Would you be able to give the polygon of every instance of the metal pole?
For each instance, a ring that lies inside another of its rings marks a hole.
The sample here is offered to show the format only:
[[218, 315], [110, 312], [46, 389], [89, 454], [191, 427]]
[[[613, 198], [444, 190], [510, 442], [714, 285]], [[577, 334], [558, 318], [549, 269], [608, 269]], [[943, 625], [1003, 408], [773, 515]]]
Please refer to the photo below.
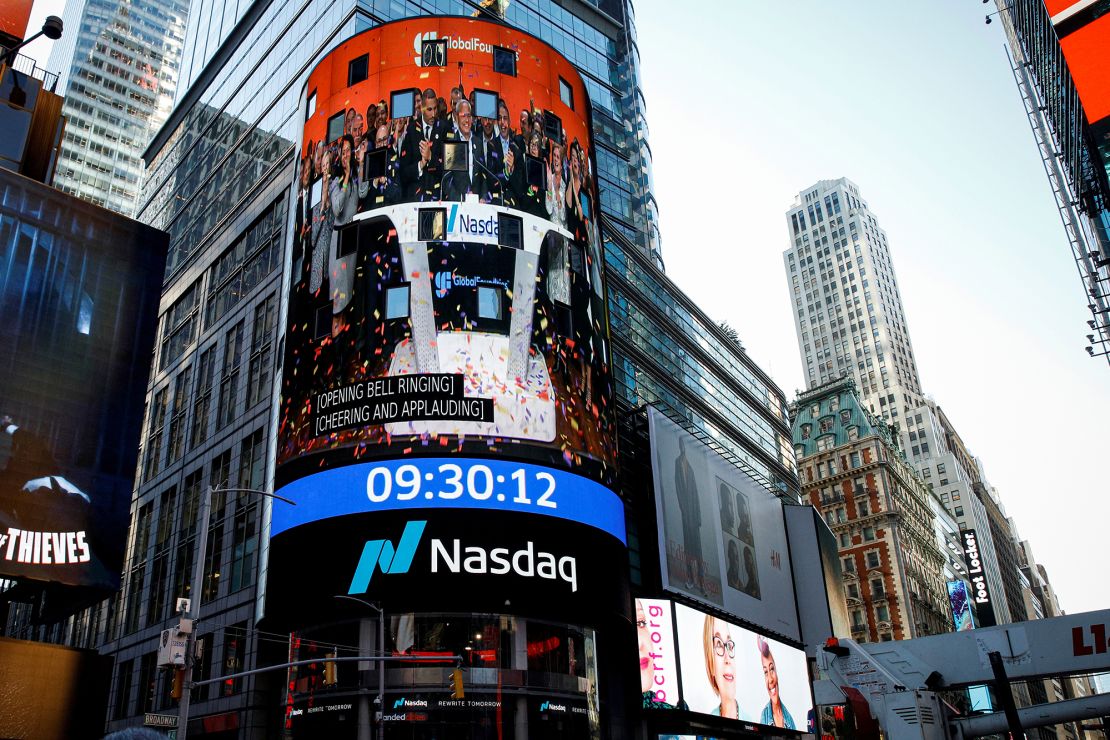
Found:
[[995, 687], [1002, 704], [1009, 729], [1010, 737], [1014, 740], [1020, 740], [1025, 737], [1017, 710], [1014, 701], [1009, 680], [1007, 676], [1001, 655], [998, 651], [988, 652], [988, 657], [994, 676]]
[[211, 511], [211, 496], [214, 489], [210, 488], [201, 494], [198, 515], [197, 555], [194, 566], [190, 598], [190, 608], [187, 615], [193, 622], [193, 629], [187, 637], [186, 652], [186, 660], [178, 718], [178, 740], [187, 740], [188, 721], [191, 699], [193, 669], [195, 664], [196, 622], [199, 616], [202, 596], [204, 565]]
[[[377, 736], [378, 740], [384, 740], [384, 734], [383, 723], [380, 718], [384, 716], [385, 662], [379, 662], [377, 666], [378, 678], [378, 685], [377, 706], [374, 716], [377, 726]], [[384, 658], [385, 654], [384, 633], [384, 609], [379, 606], [378, 610], [379, 624], [378, 651]]]

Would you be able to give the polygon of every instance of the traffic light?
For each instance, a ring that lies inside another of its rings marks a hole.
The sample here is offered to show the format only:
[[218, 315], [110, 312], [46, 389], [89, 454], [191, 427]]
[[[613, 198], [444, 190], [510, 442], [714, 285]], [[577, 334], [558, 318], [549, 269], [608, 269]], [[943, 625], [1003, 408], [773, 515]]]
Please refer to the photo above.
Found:
[[185, 673], [184, 669], [176, 669], [174, 673], [171, 692], [172, 699], [176, 700], [180, 700], [182, 696], [184, 683], [184, 677]]
[[452, 688], [453, 686], [452, 697], [455, 699], [460, 699], [464, 698], [463, 672], [461, 668], [455, 668], [452, 673]]
[[[329, 660], [324, 663], [324, 686], [334, 686], [337, 682], [337, 665], [333, 660]], [[337, 651], [332, 651], [325, 657], [333, 659], [337, 657]]]

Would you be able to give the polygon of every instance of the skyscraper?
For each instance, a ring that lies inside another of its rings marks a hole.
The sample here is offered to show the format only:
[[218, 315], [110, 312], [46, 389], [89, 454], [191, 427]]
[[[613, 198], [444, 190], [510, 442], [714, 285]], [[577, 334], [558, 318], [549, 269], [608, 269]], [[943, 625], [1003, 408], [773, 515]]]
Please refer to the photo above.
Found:
[[[790, 287], [799, 346], [809, 390], [846, 375], [856, 382], [861, 403], [871, 413], [891, 424], [899, 451], [935, 493], [962, 530], [979, 532], [978, 541], [991, 590], [1002, 595], [1004, 579], [994, 548], [986, 508], [974, 491], [980, 481], [978, 464], [940, 406], [923, 394], [887, 238], [855, 184], [845, 178], [822, 181], [799, 193], [787, 216], [791, 245], [783, 254]], [[1004, 598], [994, 609], [999, 622], [1011, 621]]]
[[799, 193], [786, 215], [792, 245], [783, 254], [790, 287], [798, 343], [808, 389], [846, 375], [855, 380], [862, 403], [867, 410], [888, 421], [899, 422], [923, 401], [919, 377], [887, 238], [856, 185], [846, 178], [821, 181]]
[[59, 74], [58, 93], [65, 96], [64, 114], [67, 120], [61, 155], [55, 171], [54, 184], [59, 189], [128, 216], [135, 214], [143, 172], [142, 152], [169, 115], [175, 97], [189, 0], [75, 0], [67, 4], [64, 21], [67, 31], [54, 46], [47, 66]]

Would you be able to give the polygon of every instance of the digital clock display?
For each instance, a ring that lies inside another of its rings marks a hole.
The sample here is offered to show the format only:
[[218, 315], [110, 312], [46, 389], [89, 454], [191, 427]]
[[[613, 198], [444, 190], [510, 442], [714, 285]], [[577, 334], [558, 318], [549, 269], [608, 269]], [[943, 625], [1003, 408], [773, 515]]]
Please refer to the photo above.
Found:
[[296, 506], [274, 507], [271, 535], [311, 521], [351, 514], [426, 508], [464, 508], [540, 514], [586, 524], [607, 532], [622, 542], [626, 542], [623, 503], [611, 490], [587, 478], [555, 469], [522, 463], [466, 458], [414, 458], [401, 460], [358, 464], [324, 471], [293, 482], [278, 490], [279, 494], [297, 502]]

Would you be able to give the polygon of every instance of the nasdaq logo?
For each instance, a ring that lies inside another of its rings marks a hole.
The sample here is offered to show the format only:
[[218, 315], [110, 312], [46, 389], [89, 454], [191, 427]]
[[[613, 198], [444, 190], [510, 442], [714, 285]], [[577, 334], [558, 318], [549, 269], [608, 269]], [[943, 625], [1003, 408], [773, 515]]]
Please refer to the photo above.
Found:
[[397, 547], [390, 540], [372, 540], [366, 542], [347, 594], [366, 593], [375, 570], [380, 565], [382, 573], [395, 574], [408, 573], [426, 525], [427, 521], [411, 521], [406, 524]]

